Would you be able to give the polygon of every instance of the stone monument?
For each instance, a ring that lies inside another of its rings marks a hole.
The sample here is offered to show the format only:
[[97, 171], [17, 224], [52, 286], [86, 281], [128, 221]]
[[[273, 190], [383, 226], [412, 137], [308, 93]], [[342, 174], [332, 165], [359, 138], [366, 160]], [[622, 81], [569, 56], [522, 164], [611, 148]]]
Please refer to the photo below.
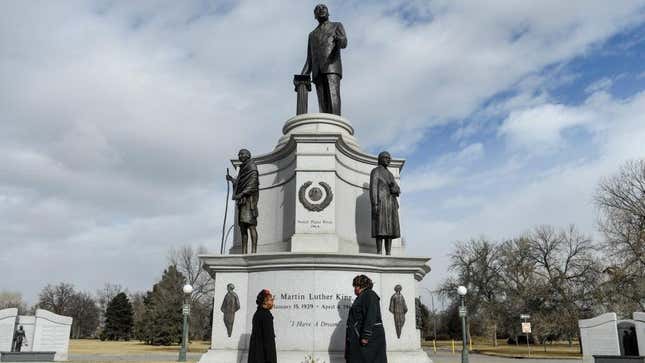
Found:
[[6, 309], [0, 310], [0, 352], [8, 352], [12, 350], [13, 339], [13, 335], [15, 330], [16, 321], [18, 314], [18, 310], [15, 308], [10, 308]]
[[615, 313], [606, 313], [590, 319], [579, 320], [578, 324], [580, 329], [580, 335], [583, 354], [583, 363], [593, 363], [593, 355], [611, 355], [620, 356], [620, 345], [618, 337], [617, 322], [617, 317]]
[[645, 356], [645, 312], [633, 312], [633, 319], [635, 327], [638, 347], [639, 353], [641, 356]]
[[[397, 291], [394, 300], [395, 314], [383, 314], [383, 323], [386, 334], [388, 359], [398, 363], [426, 363], [431, 361], [420, 345], [420, 333], [414, 324], [403, 324], [406, 309], [401, 303], [415, 301], [417, 284], [430, 270], [427, 257], [410, 257], [405, 255], [405, 247], [398, 230], [385, 236], [389, 256], [377, 253], [377, 244], [372, 235], [372, 202], [370, 196], [370, 176], [373, 169], [379, 167], [388, 180], [388, 191], [398, 196], [401, 171], [405, 160], [389, 157], [386, 163], [379, 163], [379, 157], [362, 151], [350, 121], [340, 116], [340, 95], [335, 91], [330, 99], [325, 94], [336, 89], [335, 80], [340, 80], [340, 57], [335, 67], [324, 68], [319, 57], [325, 52], [346, 47], [346, 38], [341, 24], [327, 22], [327, 7], [318, 6], [315, 13], [321, 25], [309, 36], [308, 60], [302, 73], [313, 74], [317, 89], [320, 109], [327, 113], [307, 113], [307, 93], [310, 89], [309, 78], [299, 76], [293, 77], [297, 96], [297, 115], [287, 120], [282, 129], [283, 134], [272, 151], [253, 157], [259, 179], [257, 206], [257, 253], [248, 254], [243, 245], [245, 240], [237, 227], [232, 246], [227, 254], [202, 255], [199, 260], [214, 279], [215, 289], [211, 348], [201, 359], [202, 363], [246, 362], [256, 296], [261, 289], [270, 289], [275, 296], [274, 317], [278, 362], [302, 363], [306, 356], [328, 363], [344, 363], [345, 335], [348, 312], [354, 298], [352, 280], [356, 275], [365, 274], [374, 282], [373, 290], [381, 297], [381, 311], [389, 311], [391, 291]], [[231, 162], [238, 169], [245, 161], [241, 157]], [[239, 307], [230, 293], [233, 284]]]
[[580, 329], [581, 344], [583, 352], [583, 363], [593, 362], [598, 363], [641, 362], [645, 362], [645, 355], [641, 349], [645, 340], [645, 313], [639, 313], [637, 312], [633, 314], [634, 320], [617, 320], [616, 313], [606, 313], [591, 319], [579, 320], [578, 324]]
[[[34, 316], [29, 316], [17, 315], [17, 309], [6, 309], [0, 311], [0, 350], [4, 361], [12, 357], [21, 361], [28, 359], [41, 358], [37, 361], [48, 360], [48, 359], [42, 357], [52, 357], [49, 360], [63, 361], [67, 360], [68, 356], [69, 340], [73, 318], [60, 315], [41, 309], [37, 309]], [[20, 352], [11, 352], [14, 333], [21, 325], [24, 330], [24, 340]], [[9, 324], [11, 329], [9, 334]]]

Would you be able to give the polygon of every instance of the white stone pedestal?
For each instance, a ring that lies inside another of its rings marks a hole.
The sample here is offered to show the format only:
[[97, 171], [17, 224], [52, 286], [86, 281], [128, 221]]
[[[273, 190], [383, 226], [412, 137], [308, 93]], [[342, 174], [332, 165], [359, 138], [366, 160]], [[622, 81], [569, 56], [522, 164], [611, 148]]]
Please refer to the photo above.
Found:
[[[275, 252], [376, 253], [375, 241], [371, 236], [371, 207], [369, 195], [370, 172], [378, 163], [377, 157], [361, 151], [350, 122], [343, 117], [330, 114], [313, 113], [295, 116], [285, 122], [283, 134], [274, 150], [266, 154], [259, 154], [249, 145], [258, 169], [260, 186], [258, 206], [258, 253]], [[393, 159], [389, 167], [397, 182], [405, 160], [400, 159]], [[401, 239], [394, 239], [391, 253], [396, 256], [404, 255], [404, 247]], [[236, 231], [230, 254], [238, 254], [242, 251], [239, 232]], [[240, 161], [232, 160], [233, 165], [238, 166]]]
[[[351, 280], [358, 274], [367, 274], [374, 281], [374, 290], [381, 298], [381, 309], [386, 336], [389, 362], [431, 362], [420, 346], [419, 333], [415, 326], [415, 308], [416, 284], [430, 269], [427, 264], [428, 258], [387, 257], [364, 254], [277, 253], [258, 255], [200, 256], [204, 266], [215, 279], [214, 311], [211, 349], [201, 358], [200, 362], [246, 362], [253, 314], [256, 309], [255, 299], [260, 290], [267, 288], [275, 295], [274, 322], [279, 362], [302, 363], [308, 354], [327, 363], [344, 362], [345, 324], [349, 308], [354, 298]], [[396, 336], [392, 314], [387, 309], [396, 284], [402, 285], [402, 293], [409, 308], [400, 339]], [[229, 283], [235, 284], [235, 292], [239, 297], [241, 308], [236, 314], [231, 337], [228, 337], [220, 309]]]
[[[200, 358], [202, 363], [246, 362], [256, 296], [263, 289], [270, 289], [275, 296], [274, 321], [278, 359], [282, 363], [303, 363], [308, 355], [322, 363], [344, 363], [345, 327], [348, 312], [354, 298], [352, 280], [356, 275], [366, 274], [374, 281], [374, 290], [381, 298], [381, 310], [386, 336], [388, 360], [392, 363], [425, 363], [431, 361], [421, 348], [419, 332], [416, 328], [415, 307], [416, 285], [430, 270], [427, 258], [405, 257], [405, 246], [400, 238], [392, 241], [392, 257], [375, 255], [376, 246], [371, 234], [371, 204], [369, 194], [370, 173], [378, 164], [377, 156], [362, 152], [349, 120], [336, 115], [314, 113], [295, 116], [285, 123], [282, 136], [273, 151], [264, 155], [252, 154], [258, 168], [260, 185], [258, 207], [258, 254], [242, 256], [239, 230], [227, 256], [199, 256], [205, 268], [215, 279], [214, 313], [211, 350]], [[393, 317], [388, 308], [395, 285], [401, 285], [408, 310], [400, 339], [396, 335]], [[227, 293], [227, 284], [233, 284], [240, 303], [230, 338], [223, 320], [222, 303]], [[405, 160], [392, 159], [389, 169], [397, 182]], [[232, 160], [233, 165], [238, 166], [240, 161]]]

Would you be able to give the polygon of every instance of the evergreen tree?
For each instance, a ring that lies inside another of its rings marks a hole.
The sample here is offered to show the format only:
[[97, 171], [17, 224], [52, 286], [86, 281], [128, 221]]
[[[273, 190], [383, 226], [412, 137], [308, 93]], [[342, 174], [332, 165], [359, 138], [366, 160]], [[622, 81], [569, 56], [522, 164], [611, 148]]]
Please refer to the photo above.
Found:
[[132, 334], [133, 326], [133, 307], [125, 293], [121, 292], [114, 297], [108, 304], [105, 315], [105, 327], [101, 335], [101, 340], [129, 340]]
[[184, 296], [182, 289], [186, 279], [177, 269], [175, 265], [171, 265], [165, 270], [161, 281], [154, 285], [152, 291], [148, 291], [144, 299], [144, 303], [145, 309], [141, 318], [136, 325], [136, 337], [148, 344], [155, 345], [169, 345], [181, 342], [182, 320], [182, 309]]

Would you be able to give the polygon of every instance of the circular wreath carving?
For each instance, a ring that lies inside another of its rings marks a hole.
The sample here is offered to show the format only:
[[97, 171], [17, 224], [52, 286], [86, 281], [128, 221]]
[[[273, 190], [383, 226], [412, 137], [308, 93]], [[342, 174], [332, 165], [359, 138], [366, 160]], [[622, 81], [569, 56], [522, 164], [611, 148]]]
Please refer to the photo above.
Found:
[[315, 212], [319, 212], [325, 209], [330, 204], [333, 199], [333, 193], [331, 187], [327, 183], [323, 182], [318, 183], [325, 191], [325, 198], [319, 203], [312, 203], [307, 197], [307, 192], [310, 188], [313, 182], [307, 181], [300, 187], [298, 195], [299, 196], [299, 200], [302, 204], [307, 210]]

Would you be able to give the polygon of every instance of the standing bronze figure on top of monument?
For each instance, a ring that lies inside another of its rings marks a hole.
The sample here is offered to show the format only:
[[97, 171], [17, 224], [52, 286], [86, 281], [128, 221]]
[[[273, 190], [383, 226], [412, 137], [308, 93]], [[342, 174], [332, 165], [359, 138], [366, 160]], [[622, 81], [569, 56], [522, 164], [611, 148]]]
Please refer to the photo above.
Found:
[[258, 170], [249, 150], [245, 149], [241, 149], [238, 154], [238, 158], [241, 162], [237, 179], [227, 174], [226, 179], [233, 183], [234, 194], [232, 199], [236, 201], [238, 214], [237, 220], [241, 233], [243, 254], [248, 254], [248, 239], [250, 233], [252, 245], [252, 253], [257, 253], [257, 246], [258, 236], [256, 227], [257, 223], [258, 211], [257, 207], [259, 196], [259, 177]]
[[320, 112], [341, 115], [340, 82], [342, 76], [342, 68], [340, 50], [346, 48], [347, 44], [347, 39], [343, 25], [339, 22], [329, 22], [329, 12], [327, 6], [323, 4], [318, 4], [314, 10], [314, 15], [320, 24], [309, 34], [308, 41], [307, 58], [301, 74], [306, 75], [312, 74], [312, 79], [316, 86], [316, 90], [317, 94]]
[[370, 177], [370, 198], [372, 210], [372, 237], [376, 238], [377, 253], [381, 255], [382, 251], [383, 241], [385, 241], [386, 256], [391, 254], [391, 246], [392, 240], [400, 237], [400, 230], [398, 210], [399, 206], [397, 198], [400, 194], [400, 189], [393, 175], [388, 169], [391, 160], [391, 156], [388, 152], [384, 151], [378, 155], [378, 166], [372, 170]]

